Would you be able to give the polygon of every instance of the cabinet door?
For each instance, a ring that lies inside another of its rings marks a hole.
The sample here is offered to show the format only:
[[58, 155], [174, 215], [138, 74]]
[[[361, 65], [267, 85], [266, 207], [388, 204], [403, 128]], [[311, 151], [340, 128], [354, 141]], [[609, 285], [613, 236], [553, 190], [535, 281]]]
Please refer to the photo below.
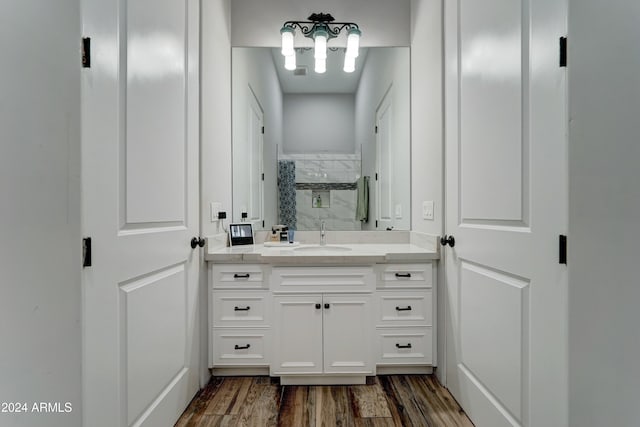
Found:
[[324, 373], [344, 373], [373, 374], [373, 353], [372, 338], [373, 326], [371, 311], [371, 295], [324, 295], [323, 305], [324, 325]]
[[275, 308], [273, 329], [274, 333], [274, 359], [271, 369], [271, 375], [290, 374], [307, 374], [321, 373], [323, 357], [322, 346], [322, 295], [301, 295], [299, 296], [280, 296], [274, 297]]

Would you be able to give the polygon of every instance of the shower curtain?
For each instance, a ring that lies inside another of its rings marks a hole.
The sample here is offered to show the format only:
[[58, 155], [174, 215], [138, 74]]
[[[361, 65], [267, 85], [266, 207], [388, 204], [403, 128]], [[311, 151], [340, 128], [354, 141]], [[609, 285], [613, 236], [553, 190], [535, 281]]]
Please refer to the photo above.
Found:
[[296, 229], [296, 185], [295, 162], [290, 160], [280, 160], [279, 163], [278, 173], [279, 207], [279, 216], [280, 224], [285, 225], [294, 230]]

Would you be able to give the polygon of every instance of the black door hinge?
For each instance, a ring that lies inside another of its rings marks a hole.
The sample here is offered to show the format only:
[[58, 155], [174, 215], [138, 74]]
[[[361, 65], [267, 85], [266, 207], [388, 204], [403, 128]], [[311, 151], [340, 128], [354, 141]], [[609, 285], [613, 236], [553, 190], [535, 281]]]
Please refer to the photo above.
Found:
[[376, 124], [375, 128], [375, 132], [377, 135], [378, 131], [378, 127]]
[[266, 133], [265, 132], [265, 128], [266, 127], [262, 126], [261, 131], [262, 134]]
[[92, 266], [92, 248], [91, 244], [92, 240], [90, 237], [86, 237], [88, 238], [83, 238], [82, 243], [82, 253], [83, 259], [82, 264], [83, 268]]
[[261, 175], [261, 180], [264, 181], [265, 179], [265, 175], [263, 172]]
[[81, 56], [82, 54], [81, 63], [83, 68], [90, 68], [91, 66], [91, 51], [90, 47], [91, 43], [91, 39], [89, 37], [86, 37], [82, 38], [82, 49]]
[[565, 235], [559, 235], [559, 264], [567, 264], [567, 236]]
[[378, 220], [376, 220], [375, 223], [376, 228], [378, 228]]
[[265, 225], [265, 220], [263, 220], [262, 222], [262, 226], [264, 229]]
[[567, 37], [560, 37], [559, 40], [559, 47], [560, 51], [559, 56], [559, 66], [562, 67], [566, 67], [567, 65]]
[[375, 179], [377, 182], [378, 178], [378, 173], [375, 173]]

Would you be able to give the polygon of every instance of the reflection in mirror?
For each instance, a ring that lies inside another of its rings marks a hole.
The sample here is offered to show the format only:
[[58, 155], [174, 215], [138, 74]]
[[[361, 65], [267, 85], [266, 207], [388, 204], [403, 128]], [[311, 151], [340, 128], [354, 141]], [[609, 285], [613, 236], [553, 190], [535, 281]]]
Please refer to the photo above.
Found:
[[329, 230], [408, 230], [410, 226], [410, 119], [409, 48], [361, 48], [354, 73], [343, 72], [344, 48], [328, 51], [326, 74], [314, 73], [313, 49], [297, 49], [297, 68], [292, 71], [285, 70], [280, 48], [232, 48], [233, 188], [233, 222], [250, 221], [256, 229], [270, 229], [273, 224], [282, 224], [298, 230], [317, 230], [322, 220]]

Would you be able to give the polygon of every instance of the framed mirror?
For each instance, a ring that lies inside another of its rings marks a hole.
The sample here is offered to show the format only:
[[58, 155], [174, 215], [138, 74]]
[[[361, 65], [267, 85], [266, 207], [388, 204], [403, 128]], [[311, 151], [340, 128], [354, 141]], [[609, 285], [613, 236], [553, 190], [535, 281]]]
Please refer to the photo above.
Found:
[[343, 72], [344, 48], [336, 48], [328, 50], [327, 71], [321, 75], [314, 72], [312, 49], [298, 48], [296, 70], [286, 70], [280, 48], [237, 48], [232, 49], [233, 216], [233, 222], [251, 222], [255, 230], [270, 229], [273, 224], [282, 224], [298, 230], [317, 230], [323, 220], [328, 230], [410, 230], [410, 53], [408, 47], [361, 49], [354, 72]]

